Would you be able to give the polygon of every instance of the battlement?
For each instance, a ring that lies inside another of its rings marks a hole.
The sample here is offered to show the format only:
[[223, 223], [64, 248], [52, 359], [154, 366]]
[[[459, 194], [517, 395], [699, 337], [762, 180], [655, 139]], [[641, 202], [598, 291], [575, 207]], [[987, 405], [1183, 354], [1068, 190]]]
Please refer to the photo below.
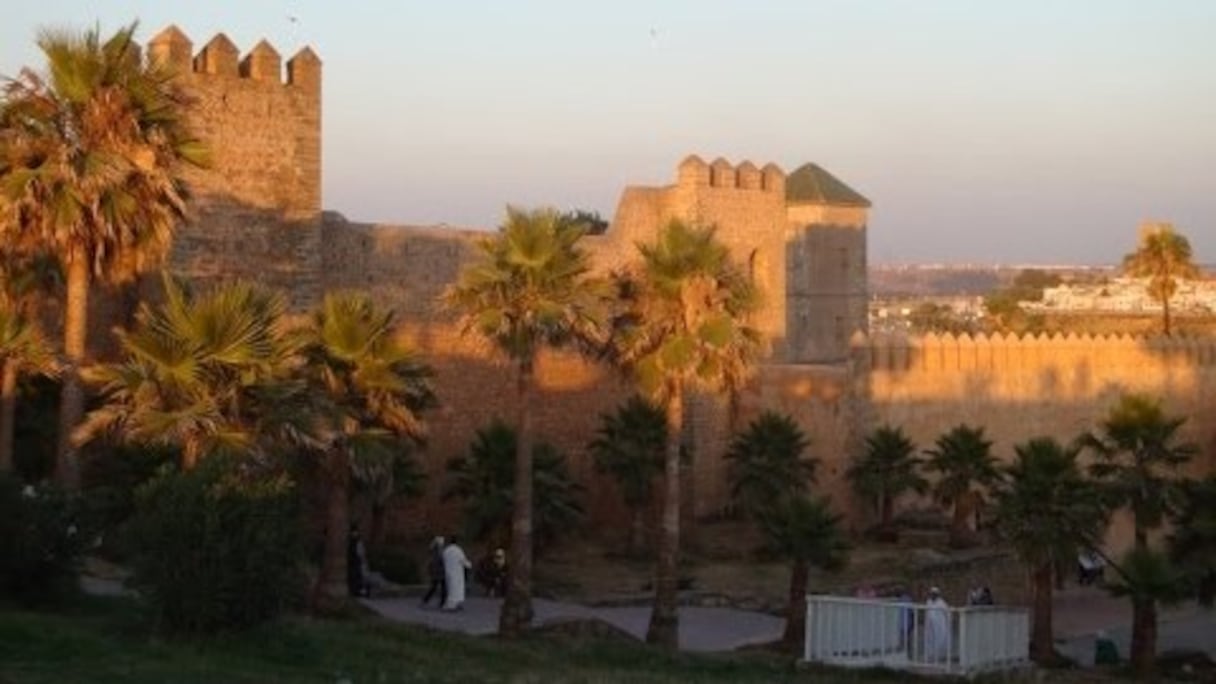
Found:
[[785, 191], [785, 174], [778, 165], [770, 163], [759, 169], [750, 161], [743, 161], [737, 167], [733, 166], [725, 159], [720, 157], [707, 165], [698, 155], [689, 155], [677, 167], [677, 185], [684, 187], [699, 187], [730, 188], [784, 195]]
[[1216, 366], [1216, 339], [1180, 336], [1142, 335], [1097, 335], [1070, 333], [1011, 334], [930, 334], [919, 336], [880, 335], [869, 337], [859, 333], [851, 339], [854, 359], [868, 363], [872, 371], [903, 371], [913, 368], [964, 369], [994, 369], [1022, 365], [1032, 359], [1087, 357], [1109, 363], [1140, 363], [1152, 359], [1158, 362], [1184, 362], [1192, 366]]
[[286, 62], [286, 78], [280, 53], [266, 40], [260, 40], [242, 59], [238, 47], [223, 33], [216, 34], [195, 55], [191, 39], [177, 27], [171, 25], [148, 41], [148, 54], [152, 60], [171, 67], [180, 73], [188, 73], [206, 76], [249, 80], [258, 82], [280, 84], [310, 90], [319, 90], [321, 83], [321, 60], [311, 48], [305, 46]]

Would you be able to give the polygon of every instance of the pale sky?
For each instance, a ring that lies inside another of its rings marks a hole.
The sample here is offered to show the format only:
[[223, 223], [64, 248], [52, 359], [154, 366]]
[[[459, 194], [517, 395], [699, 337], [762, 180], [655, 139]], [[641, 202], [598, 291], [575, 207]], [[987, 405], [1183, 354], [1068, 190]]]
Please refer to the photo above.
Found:
[[1136, 226], [1144, 218], [1171, 220], [1191, 241], [1198, 261], [1216, 262], [1216, 0], [1070, 0], [886, 0], [492, 1], [170, 0], [20, 0], [0, 24], [0, 75], [42, 62], [32, 43], [38, 27], [100, 25], [106, 32], [139, 18], [142, 40], [174, 22], [200, 46], [224, 30], [244, 52], [265, 36], [287, 57], [308, 43], [324, 60], [324, 204], [354, 219], [494, 227], [507, 203], [593, 209], [610, 218], [623, 185], [670, 183], [676, 163], [688, 153], [793, 167], [814, 160], [871, 199], [871, 262], [1097, 263], [1115, 261], [1134, 246]]

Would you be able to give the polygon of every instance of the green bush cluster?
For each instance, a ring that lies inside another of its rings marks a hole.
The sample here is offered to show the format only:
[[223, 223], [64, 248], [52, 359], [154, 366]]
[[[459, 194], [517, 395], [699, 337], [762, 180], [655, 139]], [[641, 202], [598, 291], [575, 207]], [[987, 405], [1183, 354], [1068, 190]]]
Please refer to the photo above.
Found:
[[171, 632], [204, 633], [250, 626], [274, 618], [302, 596], [300, 525], [298, 517], [298, 501], [292, 481], [283, 474], [269, 475], [247, 472], [232, 460], [215, 456], [188, 472], [166, 470], [138, 490], [133, 531], [136, 552], [133, 581], [153, 607], [161, 627]]
[[88, 536], [78, 526], [78, 500], [51, 486], [24, 485], [17, 477], [0, 473], [0, 595], [26, 605], [55, 603], [77, 592], [76, 576], [82, 552]]

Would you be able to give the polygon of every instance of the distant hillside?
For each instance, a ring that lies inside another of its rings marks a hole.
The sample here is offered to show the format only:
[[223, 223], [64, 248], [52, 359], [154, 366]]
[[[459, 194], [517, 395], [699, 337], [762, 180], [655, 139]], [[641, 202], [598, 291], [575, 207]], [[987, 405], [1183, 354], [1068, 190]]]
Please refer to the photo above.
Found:
[[1112, 266], [1089, 266], [1021, 265], [1011, 266], [997, 265], [874, 265], [869, 268], [869, 287], [871, 296], [879, 297], [930, 296], [974, 296], [985, 295], [1010, 284], [1019, 273], [1026, 269], [1037, 269], [1058, 273], [1066, 280], [1091, 279], [1114, 275], [1117, 269]]

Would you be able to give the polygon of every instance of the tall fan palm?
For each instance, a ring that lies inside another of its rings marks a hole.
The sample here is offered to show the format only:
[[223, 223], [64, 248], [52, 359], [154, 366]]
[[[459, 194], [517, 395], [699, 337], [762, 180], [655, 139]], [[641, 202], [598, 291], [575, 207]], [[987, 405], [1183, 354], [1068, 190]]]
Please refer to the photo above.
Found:
[[665, 454], [662, 534], [659, 540], [655, 603], [646, 639], [674, 649], [678, 642], [677, 589], [677, 562], [679, 550], [680, 460], [685, 388], [691, 385], [717, 391], [730, 391], [742, 385], [760, 345], [759, 333], [746, 321], [758, 305], [757, 293], [748, 279], [731, 260], [728, 249], [715, 239], [713, 229], [693, 228], [674, 220], [662, 230], [655, 244], [638, 246], [643, 259], [638, 273], [621, 275], [619, 284], [625, 312], [620, 316], [613, 347], [617, 362], [634, 375], [646, 396], [666, 409], [667, 441]]
[[1169, 510], [1170, 502], [1177, 498], [1179, 491], [1176, 470], [1198, 452], [1197, 446], [1190, 443], [1178, 443], [1178, 432], [1187, 418], [1167, 416], [1160, 402], [1148, 396], [1132, 394], [1121, 397], [1102, 421], [1097, 432], [1089, 432], [1080, 437], [1078, 444], [1093, 451], [1099, 459], [1090, 466], [1091, 474], [1102, 483], [1113, 507], [1129, 507], [1132, 514], [1137, 548], [1148, 548], [1148, 531], [1160, 526]]
[[346, 292], [328, 294], [313, 315], [306, 334], [304, 374], [308, 381], [316, 421], [311, 429], [322, 456], [319, 469], [328, 494], [324, 555], [313, 600], [328, 604], [340, 602], [347, 592], [347, 537], [350, 521], [350, 501], [353, 481], [378, 489], [386, 489], [400, 461], [410, 458], [413, 446], [423, 440], [425, 433], [422, 412], [436, 403], [430, 384], [431, 370], [394, 337], [393, 312], [377, 308], [366, 295]]
[[788, 416], [766, 410], [733, 439], [726, 456], [729, 462], [729, 477], [732, 484], [732, 497], [749, 516], [758, 517], [774, 502], [786, 496], [804, 494], [814, 481], [817, 459], [803, 457], [810, 442], [797, 424]]
[[231, 283], [197, 296], [166, 277], [164, 303], [157, 308], [141, 307], [135, 330], [118, 333], [125, 360], [87, 369], [87, 379], [100, 384], [104, 403], [79, 426], [73, 438], [82, 443], [106, 434], [129, 443], [161, 445], [180, 449], [182, 468], [192, 469], [200, 459], [219, 452], [266, 458], [299, 417], [295, 409], [300, 392], [289, 381], [299, 342], [285, 329], [283, 298], [245, 283]]
[[758, 518], [770, 550], [780, 557], [789, 559], [792, 563], [786, 624], [782, 640], [784, 648], [798, 653], [804, 642], [806, 619], [806, 592], [811, 566], [830, 571], [839, 570], [847, 561], [849, 546], [840, 525], [841, 516], [831, 513], [829, 502], [826, 498], [813, 498], [800, 494], [789, 494], [767, 505]]
[[133, 40], [134, 24], [103, 40], [97, 29], [76, 33], [47, 31], [37, 41], [47, 61], [45, 76], [27, 68], [6, 87], [0, 109], [0, 188], [8, 208], [4, 231], [57, 256], [66, 275], [63, 384], [56, 477], [72, 489], [79, 486], [77, 447], [70, 437], [85, 413], [80, 371], [86, 358], [88, 296], [94, 278], [109, 279], [121, 271], [122, 260], [157, 258], [167, 249], [173, 230], [185, 212], [186, 192], [180, 173], [184, 164], [202, 164], [202, 148], [187, 132], [183, 117], [187, 102], [166, 70], [143, 59]]
[[512, 360], [516, 369], [517, 401], [514, 505], [512, 509], [512, 533], [511, 570], [507, 594], [500, 618], [500, 634], [518, 636], [531, 620], [532, 514], [533, 510], [532, 456], [535, 439], [532, 423], [535, 364], [541, 349], [575, 346], [602, 337], [607, 284], [590, 276], [588, 255], [579, 244], [585, 230], [565, 220], [553, 209], [526, 211], [508, 207], [507, 219], [497, 236], [480, 242], [481, 259], [461, 272], [458, 282], [445, 294], [446, 306], [462, 315], [465, 330], [476, 332]]
[[1181, 279], [1191, 279], [1199, 277], [1199, 270], [1192, 260], [1192, 250], [1187, 238], [1175, 232], [1173, 225], [1169, 223], [1146, 223], [1141, 226], [1139, 243], [1136, 251], [1125, 255], [1122, 268], [1129, 276], [1149, 278], [1148, 293], [1162, 304], [1164, 335], [1171, 335], [1171, 320], [1170, 301], [1177, 290], [1177, 281]]
[[[1078, 444], [1095, 452], [1099, 459], [1090, 466], [1090, 472], [1100, 483], [1111, 508], [1127, 507], [1132, 512], [1135, 542], [1134, 552], [1135, 568], [1143, 571], [1139, 590], [1123, 592], [1131, 597], [1133, 605], [1132, 659], [1135, 670], [1146, 672], [1152, 669], [1156, 652], [1156, 592], [1150, 589], [1158, 584], [1156, 566], [1169, 560], [1149, 548], [1148, 533], [1163, 523], [1172, 503], [1179, 497], [1179, 485], [1173, 473], [1198, 451], [1194, 444], [1177, 442], [1177, 433], [1186, 419], [1167, 416], [1158, 400], [1135, 394], [1122, 396], [1102, 421], [1097, 432], [1082, 435]], [[1137, 585], [1137, 578], [1120, 571], [1129, 586]]]
[[646, 513], [652, 499], [653, 486], [656, 476], [662, 472], [664, 451], [667, 441], [667, 424], [663, 411], [639, 396], [633, 396], [613, 413], [602, 414], [600, 427], [596, 437], [589, 445], [597, 470], [610, 474], [616, 481], [632, 517], [628, 545], [629, 553], [636, 553], [643, 547], [646, 534]]
[[1209, 475], [1206, 479], [1184, 483], [1182, 502], [1173, 516], [1173, 532], [1168, 539], [1171, 560], [1184, 572], [1194, 589], [1201, 604], [1210, 607], [1216, 597], [1216, 476]]
[[875, 502], [880, 517], [879, 530], [891, 532], [894, 514], [894, 503], [899, 496], [908, 491], [924, 494], [928, 489], [928, 481], [917, 472], [922, 462], [915, 455], [916, 447], [901, 428], [883, 425], [865, 438], [866, 451], [848, 469], [847, 474], [857, 494], [869, 501]]
[[1096, 486], [1085, 478], [1077, 462], [1078, 448], [1065, 448], [1052, 438], [1037, 438], [1015, 446], [1018, 460], [1006, 469], [1008, 479], [996, 491], [996, 525], [1001, 534], [1015, 549], [1033, 575], [1034, 617], [1031, 636], [1031, 652], [1036, 662], [1047, 663], [1054, 661], [1052, 598], [1055, 564], [1074, 559], [1079, 548], [1095, 548], [1099, 543], [1108, 515]]
[[940, 474], [933, 491], [939, 499], [953, 507], [953, 519], [951, 529], [951, 543], [956, 546], [966, 546], [973, 542], [969, 529], [970, 520], [984, 500], [984, 492], [999, 481], [1001, 475], [991, 451], [992, 442], [984, 437], [984, 430], [961, 424], [942, 435], [936, 440], [934, 448], [926, 451], [930, 458], [925, 468]]

